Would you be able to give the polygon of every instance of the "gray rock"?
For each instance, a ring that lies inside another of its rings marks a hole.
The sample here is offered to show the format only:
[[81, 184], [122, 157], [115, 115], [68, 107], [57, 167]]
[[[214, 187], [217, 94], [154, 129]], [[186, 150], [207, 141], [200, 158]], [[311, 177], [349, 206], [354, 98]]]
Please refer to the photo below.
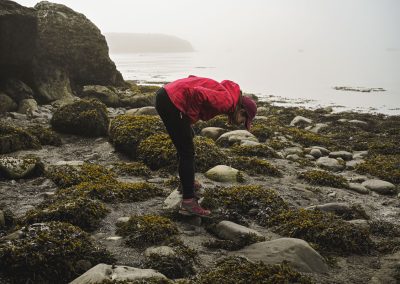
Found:
[[77, 160], [74, 160], [70, 161], [58, 161], [54, 164], [57, 166], [69, 165], [70, 166], [82, 166], [84, 163], [84, 161]]
[[291, 155], [287, 155], [286, 158], [288, 160], [292, 161], [296, 161], [300, 160], [300, 156], [296, 154], [289, 154]]
[[311, 161], [314, 161], [315, 159], [315, 157], [311, 155], [307, 154], [306, 153], [305, 158]]
[[241, 140], [240, 145], [243, 146], [254, 146], [261, 145], [261, 143], [249, 140]]
[[307, 125], [312, 123], [312, 120], [308, 118], [306, 118], [302, 116], [297, 116], [291, 121], [290, 126], [298, 126], [296, 125], [302, 126]]
[[328, 203], [320, 205], [318, 205], [310, 206], [304, 209], [309, 210], [320, 210], [320, 211], [332, 213], [338, 215], [348, 214], [357, 213], [353, 207], [346, 203], [336, 202], [331, 202], [333, 203]]
[[246, 140], [250, 141], [259, 142], [257, 138], [252, 134], [246, 130], [236, 130], [228, 132], [227, 132], [221, 135], [216, 141], [217, 144], [221, 146], [230, 146], [237, 143], [240, 144], [242, 140]]
[[176, 254], [176, 253], [173, 248], [172, 248], [168, 246], [160, 246], [156, 247], [150, 247], [145, 250], [144, 254], [148, 257], [153, 254], [155, 254], [161, 256], [172, 256]]
[[240, 171], [229, 166], [223, 165], [217, 165], [211, 169], [206, 172], [205, 175], [208, 178], [215, 181], [222, 182], [237, 182], [240, 177]]
[[216, 235], [220, 238], [226, 240], [230, 240], [235, 242], [239, 242], [241, 239], [247, 235], [255, 235], [261, 238], [263, 237], [263, 235], [255, 230], [246, 227], [229, 221], [221, 221], [216, 225], [215, 230]]
[[257, 116], [257, 114], [254, 118], [254, 121], [260, 121], [265, 122], [269, 121], [268, 117], [264, 116]]
[[126, 114], [131, 115], [158, 115], [158, 113], [154, 106], [147, 106], [145, 107], [137, 108], [128, 110], [126, 113]]
[[9, 112], [15, 111], [17, 109], [17, 105], [14, 100], [5, 94], [1, 93], [0, 94], [0, 114], [4, 113]]
[[359, 193], [362, 194], [369, 194], [369, 190], [364, 186], [362, 184], [354, 183], [349, 183], [349, 189]]
[[124, 91], [126, 92], [118, 92], [118, 93], [120, 100], [122, 106], [133, 108], [139, 108], [147, 106], [154, 106], [155, 102], [155, 94], [151, 93], [145, 94], [139, 94], [133, 93], [129, 91]]
[[29, 115], [33, 115], [33, 113], [38, 111], [38, 105], [35, 99], [24, 99], [19, 102], [18, 112], [20, 113]]
[[182, 200], [182, 196], [176, 188], [164, 201], [163, 205], [163, 209], [166, 210], [174, 210], [178, 209]]
[[368, 124], [367, 122], [359, 120], [349, 120], [348, 123], [350, 123], [358, 125], [367, 126]]
[[323, 147], [317, 146], [313, 146], [312, 145], [311, 150], [313, 149], [317, 149], [320, 150], [323, 156], [329, 155], [330, 151], [327, 149]]
[[12, 157], [2, 157], [4, 158], [0, 158], [0, 171], [4, 173], [8, 178], [13, 179], [17, 179], [26, 177], [32, 173], [35, 169], [38, 162], [34, 159], [24, 158], [26, 159], [20, 159]]
[[217, 140], [222, 134], [226, 132], [226, 130], [222, 128], [218, 127], [206, 127], [201, 130], [200, 135], [206, 137], [210, 138], [214, 140]]
[[88, 86], [84, 86], [82, 93], [82, 97], [89, 98], [94, 98], [99, 100], [108, 106], [115, 107], [119, 106], [120, 104], [119, 98], [117, 94], [114, 90], [114, 89], [109, 87], [98, 85], [86, 85]]
[[370, 227], [368, 221], [363, 219], [356, 219], [347, 221], [349, 223], [355, 225], [355, 226], [360, 228], [362, 229], [369, 230]]
[[363, 159], [367, 157], [368, 153], [368, 151], [354, 151], [353, 154], [353, 159]]
[[167, 278], [164, 275], [152, 269], [141, 269], [132, 267], [116, 265], [98, 264], [71, 282], [69, 284], [91, 284], [100, 283], [107, 280], [116, 282], [121, 281], [128, 281], [143, 280], [155, 277], [165, 279]]
[[346, 164], [346, 169], [353, 170], [358, 166], [356, 165], [358, 165], [364, 162], [364, 160], [360, 159], [358, 159], [356, 160], [347, 161]]
[[332, 171], [340, 171], [344, 169], [345, 167], [344, 165], [340, 164], [338, 160], [332, 158], [326, 157], [321, 157], [316, 161], [316, 165], [324, 169]]
[[280, 263], [285, 260], [289, 262], [295, 269], [304, 272], [325, 273], [328, 271], [328, 267], [325, 262], [323, 257], [311, 247], [308, 243], [303, 240], [294, 238], [282, 238], [274, 240], [256, 243], [236, 252], [230, 253], [236, 255], [243, 255], [252, 261], [262, 261], [267, 264], [275, 264]]
[[375, 179], [371, 179], [373, 180], [368, 180], [362, 183], [362, 187], [363, 186], [372, 191], [376, 192], [380, 194], [394, 194], [396, 193], [396, 189], [395, 185], [389, 182], [381, 180]]
[[314, 133], [318, 133], [323, 129], [328, 127], [330, 125], [323, 123], [319, 123], [315, 124], [316, 125], [306, 127], [305, 130], [307, 130]]
[[317, 159], [318, 158], [322, 157], [322, 153], [321, 150], [313, 148], [312, 150], [311, 148], [310, 155], [311, 155], [315, 158]]
[[353, 154], [349, 152], [345, 151], [336, 151], [334, 152], [330, 152], [329, 155], [330, 158], [341, 158], [346, 161], [352, 160], [353, 158]]
[[339, 119], [338, 122], [343, 123], [348, 122], [348, 119]]
[[9, 113], [10, 117], [12, 117], [14, 119], [21, 120], [25, 120], [27, 119], [27, 115], [25, 114], [23, 114], [15, 112], [11, 112]]

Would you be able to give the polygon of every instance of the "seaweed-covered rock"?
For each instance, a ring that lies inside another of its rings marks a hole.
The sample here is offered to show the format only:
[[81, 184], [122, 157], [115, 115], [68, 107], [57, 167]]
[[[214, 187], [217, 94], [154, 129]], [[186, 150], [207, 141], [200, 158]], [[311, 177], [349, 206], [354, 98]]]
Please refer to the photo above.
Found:
[[1, 93], [0, 94], [0, 114], [2, 114], [8, 112], [15, 111], [17, 108], [17, 104], [13, 101], [14, 100], [5, 94]]
[[178, 234], [178, 229], [175, 223], [169, 219], [161, 216], [153, 215], [146, 215], [142, 216], [131, 216], [128, 222], [117, 223], [117, 234], [128, 238], [126, 241], [128, 245], [135, 247], [139, 246], [143, 248], [144, 245], [154, 245], [161, 244], [168, 239]]
[[139, 116], [121, 115], [112, 120], [110, 126], [109, 132], [109, 136], [110, 142], [114, 145], [116, 149], [134, 158], [137, 156], [137, 148], [140, 142], [150, 136], [157, 133], [166, 131], [162, 122], [158, 117], [154, 116]]
[[396, 184], [400, 184], [400, 166], [399, 168], [400, 160], [400, 155], [378, 155], [367, 158], [364, 163], [362, 163], [356, 166], [356, 171], [362, 174], [366, 174], [367, 173], [393, 183]]
[[200, 135], [205, 137], [213, 139], [214, 141], [218, 139], [223, 133], [227, 131], [223, 128], [219, 127], [206, 127], [201, 130]]
[[42, 165], [40, 161], [36, 158], [30, 158], [28, 157], [20, 159], [21, 158], [8, 157], [0, 158], [0, 176], [4, 176], [10, 179], [16, 179], [25, 178], [36, 174], [41, 171]]
[[250, 174], [259, 174], [278, 177], [282, 176], [282, 174], [279, 170], [279, 169], [267, 161], [263, 159], [261, 159], [250, 157], [236, 157], [231, 160], [232, 166], [233, 166], [238, 169]]
[[303, 172], [298, 175], [299, 178], [305, 180], [309, 183], [315, 185], [329, 186], [333, 187], [342, 188], [348, 188], [348, 184], [347, 180], [343, 177], [338, 175], [335, 175], [325, 171], [315, 170], [311, 170], [309, 171]]
[[278, 284], [291, 283], [309, 284], [313, 283], [309, 277], [305, 276], [294, 270], [286, 263], [271, 265], [266, 264], [262, 262], [252, 262], [245, 258], [235, 256], [237, 257], [228, 257], [221, 260], [210, 270], [200, 275], [194, 282], [199, 284], [216, 283], [224, 284], [237, 283], [274, 283]]
[[265, 144], [259, 144], [261, 145], [256, 145], [252, 146], [252, 145], [247, 146], [243, 145], [235, 145], [230, 148], [231, 152], [237, 155], [244, 156], [248, 156], [252, 157], [255, 156], [267, 158], [280, 158], [277, 154], [274, 149]]
[[369, 219], [369, 217], [362, 206], [359, 204], [354, 204], [350, 205], [346, 203], [332, 202], [333, 203], [329, 203], [318, 205], [310, 206], [304, 209], [311, 210], [319, 210], [325, 212], [332, 213], [341, 218], [345, 220], [362, 219]]
[[283, 210], [287, 208], [286, 202], [273, 190], [256, 185], [244, 185], [242, 186], [235, 186], [226, 188], [206, 189], [204, 195], [202, 205], [207, 208], [214, 209], [212, 213], [219, 214], [223, 219], [235, 222], [242, 223], [244, 222], [243, 217], [255, 219], [260, 224], [266, 224], [271, 217], [277, 215]]
[[147, 257], [145, 261], [144, 266], [145, 267], [151, 268], [162, 273], [169, 278], [173, 279], [180, 278], [189, 277], [195, 273], [194, 265], [197, 259], [197, 251], [181, 243], [179, 243], [172, 246], [154, 247], [146, 249], [145, 254]]
[[89, 99], [96, 99], [100, 101], [106, 105], [112, 107], [116, 107], [120, 105], [119, 97], [112, 87], [103, 86], [99, 85], [88, 85], [83, 87], [82, 93], [82, 97]]
[[73, 280], [70, 284], [106, 284], [127, 283], [131, 284], [148, 283], [147, 281], [156, 281], [151, 283], [167, 284], [167, 278], [163, 274], [151, 269], [143, 269], [125, 266], [113, 265], [109, 265], [101, 263], [93, 267], [77, 278]]
[[290, 136], [293, 140], [295, 142], [302, 144], [302, 145], [307, 147], [316, 145], [327, 146], [332, 145], [332, 141], [328, 138], [322, 135], [317, 134], [304, 130], [296, 128], [289, 128], [285, 130], [285, 133]]
[[36, 149], [40, 148], [40, 144], [37, 138], [31, 135], [23, 129], [4, 124], [4, 123], [0, 122], [0, 154], [4, 154], [20, 150], [31, 149]]
[[30, 224], [51, 221], [57, 221], [70, 223], [83, 229], [90, 231], [95, 229], [99, 224], [101, 219], [105, 217], [109, 211], [104, 204], [98, 201], [83, 197], [73, 197], [59, 196], [59, 195], [54, 198], [48, 199], [34, 209], [28, 211], [22, 219], [23, 224], [24, 223]]
[[256, 243], [249, 246], [237, 252], [237, 253], [242, 255], [253, 261], [261, 261], [266, 264], [278, 264], [286, 260], [293, 268], [302, 272], [325, 273], [328, 271], [328, 267], [325, 262], [323, 257], [306, 242], [304, 240], [293, 238], [280, 238], [275, 240]]
[[[153, 170], [162, 168], [166, 168], [173, 171], [177, 168], [176, 150], [171, 140], [167, 134], [155, 134], [142, 141], [138, 146], [139, 157]], [[196, 171], [203, 172], [214, 166], [226, 160], [226, 156], [215, 144], [213, 140], [203, 137], [195, 137], [194, 141], [195, 153], [195, 165]]]
[[26, 131], [30, 134], [38, 139], [41, 145], [45, 145], [60, 146], [62, 143], [60, 136], [49, 128], [46, 128], [40, 125], [35, 125], [27, 128]]
[[55, 130], [60, 132], [79, 135], [92, 137], [101, 136], [106, 136], [109, 123], [109, 121], [107, 114], [107, 110], [104, 104], [95, 100], [81, 100], [64, 106], [56, 110], [51, 120], [51, 125]]
[[24, 99], [20, 101], [18, 105], [18, 112], [22, 114], [25, 114], [31, 116], [33, 115], [33, 113], [38, 111], [38, 105], [35, 99]]
[[150, 176], [151, 172], [150, 170], [144, 163], [140, 162], [133, 162], [127, 163], [123, 162], [119, 162], [114, 164], [113, 165], [113, 170], [119, 174], [126, 175], [142, 176], [146, 177]]
[[14, 215], [11, 210], [7, 209], [7, 208], [0, 204], [0, 237], [1, 237], [6, 234], [6, 232], [12, 228], [15, 224], [15, 220]]
[[114, 261], [113, 257], [107, 251], [96, 246], [89, 235], [80, 229], [70, 224], [58, 222], [50, 222], [33, 224], [22, 228], [22, 233], [20, 238], [0, 243], [0, 261], [2, 264], [0, 268], [0, 272], [6, 275], [18, 283], [25, 283], [28, 281], [34, 281], [37, 283], [64, 283], [70, 281], [83, 273], [81, 265], [81, 261], [86, 261], [93, 265], [100, 263], [109, 263]]
[[319, 250], [344, 254], [356, 253], [365, 254], [371, 250], [373, 245], [369, 235], [368, 230], [363, 229], [336, 217], [332, 214], [323, 212], [318, 210], [308, 210], [300, 209], [298, 210], [289, 210], [283, 211], [279, 214], [274, 216], [269, 224], [276, 226], [275, 230], [280, 234], [287, 237], [303, 239], [311, 243], [316, 244]]

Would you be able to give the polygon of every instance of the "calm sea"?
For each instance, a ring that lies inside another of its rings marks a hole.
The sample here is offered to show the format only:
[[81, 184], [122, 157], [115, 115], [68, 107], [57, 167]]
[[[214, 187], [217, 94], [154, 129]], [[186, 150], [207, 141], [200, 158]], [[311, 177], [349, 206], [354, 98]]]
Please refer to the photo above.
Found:
[[[294, 105], [314, 108], [319, 107], [332, 106], [335, 111], [355, 110], [365, 112], [376, 112], [394, 115], [400, 115], [400, 50], [386, 50], [372, 54], [363, 54], [363, 52], [353, 52], [330, 55], [301, 50], [289, 52], [281, 52], [274, 54], [265, 54], [261, 51], [254, 53], [237, 53], [230, 51], [218, 54], [214, 52], [168, 53], [148, 53], [114, 54], [110, 55], [126, 80], [136, 80], [143, 83], [155, 82], [156, 83], [172, 81], [190, 75], [195, 75], [213, 78], [219, 81], [229, 79], [238, 83], [245, 92], [256, 94], [260, 99], [270, 101], [278, 105]], [[341, 86], [375, 88], [382, 88], [387, 91], [371, 93], [333, 90], [334, 86]]]

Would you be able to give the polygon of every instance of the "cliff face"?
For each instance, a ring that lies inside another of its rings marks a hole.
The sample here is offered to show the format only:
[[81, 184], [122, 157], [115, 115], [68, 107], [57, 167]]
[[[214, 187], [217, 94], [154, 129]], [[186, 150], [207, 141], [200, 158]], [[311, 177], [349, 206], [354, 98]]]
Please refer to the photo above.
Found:
[[11, 1], [0, 1], [0, 90], [2, 85], [10, 85], [10, 80], [19, 80], [29, 85], [33, 90], [34, 97], [43, 102], [49, 102], [67, 97], [72, 96], [76, 90], [85, 85], [96, 84], [116, 86], [125, 85], [122, 76], [117, 70], [115, 64], [109, 59], [107, 41], [96, 26], [82, 14], [78, 13], [63, 5], [46, 2], [40, 2], [32, 9], [26, 8]]

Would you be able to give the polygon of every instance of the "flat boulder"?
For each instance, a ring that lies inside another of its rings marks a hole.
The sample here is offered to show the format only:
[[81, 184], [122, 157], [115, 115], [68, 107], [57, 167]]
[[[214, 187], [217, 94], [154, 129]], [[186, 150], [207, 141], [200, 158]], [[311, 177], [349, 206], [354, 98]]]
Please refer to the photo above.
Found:
[[213, 139], [213, 140], [217, 140], [226, 130], [222, 128], [218, 127], [206, 127], [201, 130], [200, 135], [206, 137]]
[[152, 269], [142, 269], [126, 266], [116, 265], [98, 264], [71, 282], [69, 284], [91, 284], [102, 283], [107, 281], [112, 282], [127, 281], [125, 282], [134, 281], [144, 281], [147, 279], [154, 278], [167, 279], [164, 275]]
[[328, 267], [324, 260], [325, 259], [305, 241], [300, 239], [292, 238], [282, 238], [274, 240], [256, 243], [246, 247], [238, 251], [230, 253], [234, 255], [242, 255], [253, 261], [262, 261], [267, 264], [278, 264], [285, 260], [289, 262], [294, 268], [302, 272], [319, 273], [325, 273], [328, 271]]
[[396, 189], [395, 185], [389, 182], [377, 179], [373, 179], [365, 181], [361, 184], [361, 185], [370, 190], [376, 192], [380, 194], [394, 194], [397, 192]]
[[357, 183], [349, 183], [348, 189], [349, 188], [351, 190], [361, 194], [368, 194], [370, 192], [369, 189], [367, 189], [364, 185]]
[[335, 152], [330, 152], [329, 155], [330, 158], [341, 158], [346, 161], [349, 161], [353, 159], [353, 154], [347, 151], [333, 151]]
[[240, 181], [241, 176], [241, 172], [238, 170], [229, 166], [225, 165], [217, 165], [206, 172], [205, 175], [208, 178], [214, 181], [223, 182], [230, 182], [234, 183]]
[[321, 168], [332, 171], [340, 171], [344, 169], [345, 167], [345, 165], [341, 164], [337, 159], [326, 157], [321, 157], [316, 161], [316, 165]]
[[233, 130], [235, 131], [230, 131], [223, 134], [219, 137], [216, 141], [217, 144], [224, 147], [231, 146], [235, 144], [240, 144], [244, 141], [248, 141], [259, 142], [257, 138], [252, 134], [246, 130]]

